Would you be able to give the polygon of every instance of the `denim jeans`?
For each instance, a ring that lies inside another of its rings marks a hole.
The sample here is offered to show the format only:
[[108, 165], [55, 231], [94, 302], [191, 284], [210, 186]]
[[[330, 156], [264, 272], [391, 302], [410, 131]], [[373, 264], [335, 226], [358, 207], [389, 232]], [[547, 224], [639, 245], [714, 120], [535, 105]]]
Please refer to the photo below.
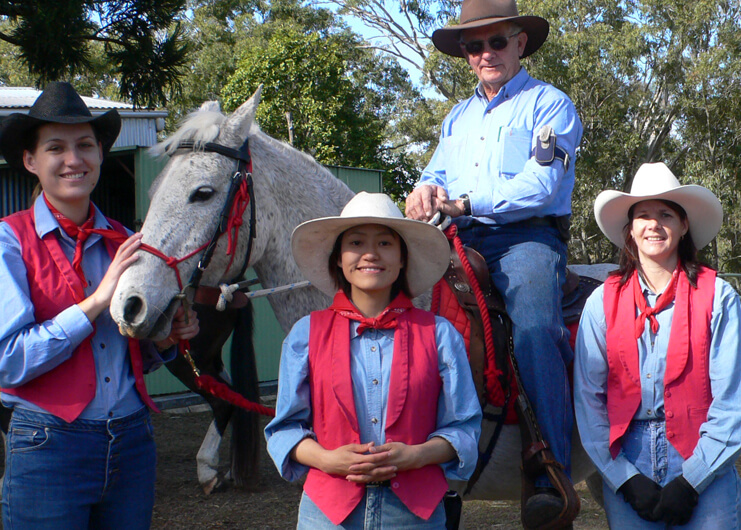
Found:
[[[561, 305], [566, 263], [566, 247], [555, 228], [526, 226], [518, 224], [492, 226], [474, 223], [459, 229], [462, 242], [478, 251], [486, 260], [493, 284], [501, 294], [512, 322], [515, 354], [524, 388], [536, 414], [540, 430], [556, 458], [570, 475], [571, 438], [573, 426], [573, 414], [567, 367], [573, 360], [573, 352], [568, 344], [569, 332], [564, 326]], [[548, 478], [540, 477], [535, 486], [549, 486]]]
[[67, 529], [148, 529], [151, 522], [154, 494], [156, 455], [150, 415], [146, 408], [124, 418], [108, 420], [78, 420], [68, 423], [52, 415], [16, 408], [13, 413], [7, 440], [5, 476], [2, 501], [2, 517], [4, 530]]
[[412, 513], [392, 491], [390, 487], [374, 486], [369, 486], [359, 504], [340, 525], [334, 525], [304, 492], [300, 503], [297, 529], [302, 530], [324, 530], [340, 528], [350, 530], [387, 530], [444, 529], [446, 521], [445, 511], [442, 501], [435, 510], [429, 520], [424, 520]]
[[[682, 473], [683, 458], [667, 440], [665, 421], [633, 421], [622, 441], [622, 450], [627, 459], [636, 466], [641, 473], [663, 486]], [[698, 505], [694, 509], [692, 517], [688, 524], [677, 528], [684, 530], [735, 530], [741, 528], [741, 482], [734, 466], [730, 466], [727, 470], [715, 478], [699, 497]], [[603, 485], [604, 505], [610, 529], [658, 529], [672, 528], [661, 522], [650, 522], [640, 518], [620, 493], [613, 493], [608, 486]]]

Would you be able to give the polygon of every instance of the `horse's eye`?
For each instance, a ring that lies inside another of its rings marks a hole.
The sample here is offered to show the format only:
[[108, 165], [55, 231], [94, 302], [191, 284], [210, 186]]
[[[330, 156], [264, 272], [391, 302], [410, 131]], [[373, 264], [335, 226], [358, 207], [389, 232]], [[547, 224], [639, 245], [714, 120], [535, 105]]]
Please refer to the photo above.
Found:
[[189, 202], [204, 202], [209, 200], [213, 196], [215, 192], [213, 188], [207, 187], [201, 187], [192, 192], [189, 198]]

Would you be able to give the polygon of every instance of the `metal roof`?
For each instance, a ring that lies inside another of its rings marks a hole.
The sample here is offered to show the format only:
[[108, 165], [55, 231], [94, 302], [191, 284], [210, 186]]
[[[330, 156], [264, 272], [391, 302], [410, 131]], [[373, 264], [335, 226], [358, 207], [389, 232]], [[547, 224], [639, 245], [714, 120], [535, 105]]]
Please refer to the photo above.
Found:
[[[5, 116], [15, 112], [23, 112], [28, 110], [33, 104], [42, 91], [28, 87], [0, 87], [0, 116]], [[92, 97], [82, 96], [83, 100], [90, 110], [93, 115], [98, 115], [113, 109], [118, 110], [122, 117], [136, 117], [149, 118], [164, 117], [168, 114], [166, 110], [158, 110], [134, 109], [132, 105], [127, 103]]]

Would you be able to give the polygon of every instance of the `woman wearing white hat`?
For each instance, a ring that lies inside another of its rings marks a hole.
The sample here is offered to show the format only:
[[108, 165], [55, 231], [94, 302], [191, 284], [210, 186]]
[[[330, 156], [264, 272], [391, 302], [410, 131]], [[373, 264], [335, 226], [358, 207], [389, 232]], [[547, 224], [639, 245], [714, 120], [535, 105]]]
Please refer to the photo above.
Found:
[[314, 286], [335, 299], [328, 310], [317, 311], [297, 322], [283, 344], [275, 419], [266, 427], [268, 450], [282, 476], [292, 482], [308, 472], [298, 516], [298, 528], [441, 528], [446, 525], [442, 500], [447, 488], [446, 478], [465, 481], [475, 469], [481, 416], [462, 339], [448, 321], [412, 306], [410, 299], [430, 289], [446, 270], [449, 258], [448, 240], [435, 226], [405, 218], [387, 195], [360, 193], [347, 204], [340, 216], [307, 221], [296, 228], [292, 237], [292, 251], [299, 268]]
[[721, 204], [712, 192], [701, 186], [681, 184], [663, 163], [641, 165], [634, 179], [630, 193], [603, 191], [595, 201], [595, 215], [602, 232], [621, 249], [619, 269], [588, 299], [578, 332], [575, 366], [575, 411], [582, 442], [603, 478], [606, 515], [611, 528], [661, 528], [684, 525], [688, 528], [741, 528], [741, 485], [734, 464], [741, 450], [741, 344], [739, 340], [741, 301], [733, 288], [697, 259], [697, 249], [706, 246], [719, 232], [723, 216]]

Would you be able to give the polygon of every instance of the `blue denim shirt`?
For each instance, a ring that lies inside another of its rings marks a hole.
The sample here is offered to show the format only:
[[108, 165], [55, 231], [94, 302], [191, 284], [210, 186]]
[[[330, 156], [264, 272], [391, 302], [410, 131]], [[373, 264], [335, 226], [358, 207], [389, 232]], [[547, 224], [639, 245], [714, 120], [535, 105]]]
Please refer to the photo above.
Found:
[[[438, 364], [442, 385], [438, 400], [436, 429], [427, 439], [438, 436], [447, 440], [457, 452], [457, 458], [441, 465], [448, 479], [467, 480], [473, 472], [476, 465], [482, 415], [474, 387], [462, 337], [448, 321], [436, 316], [436, 340], [438, 347]], [[265, 428], [268, 451], [281, 475], [292, 482], [308, 472], [308, 468], [291, 459], [290, 452], [305, 437], [315, 437], [311, 428], [311, 404], [308, 349], [310, 315], [297, 322], [283, 343], [275, 418]], [[385, 443], [385, 431], [388, 393], [393, 354], [394, 330], [367, 330], [361, 335], [357, 334], [358, 322], [351, 322], [350, 337], [351, 369], [353, 391], [361, 443], [375, 442], [377, 446]]]
[[[700, 493], [707, 487], [716, 475], [724, 471], [735, 462], [741, 452], [741, 343], [739, 339], [739, 324], [741, 320], [741, 300], [733, 288], [725, 281], [716, 279], [711, 322], [711, 341], [709, 359], [709, 373], [713, 398], [706, 421], [701, 428], [699, 441], [691, 457], [682, 464], [683, 476]], [[575, 412], [582, 443], [611, 490], [615, 491], [639, 471], [620, 453], [613, 461], [609, 451], [609, 424], [606, 407], [606, 396], [608, 367], [606, 353], [606, 321], [603, 305], [603, 287], [599, 287], [590, 297], [582, 315], [577, 338], [574, 377]], [[659, 325], [658, 333], [654, 334], [647, 318], [645, 332], [638, 341], [639, 365], [641, 373], [641, 403], [634, 420], [664, 420], [664, 378], [667, 352], [674, 307], [672, 303], [656, 315]], [[660, 293], [653, 293], [641, 279], [641, 285], [648, 305], [654, 307]]]
[[[491, 101], [487, 100], [480, 85], [472, 97], [456, 105], [444, 120], [438, 145], [418, 184], [438, 185], [445, 188], [452, 199], [467, 193], [470, 198], [472, 214], [484, 223], [502, 224], [520, 221], [533, 217], [569, 215], [571, 211], [571, 195], [575, 181], [574, 156], [582, 136], [582, 125], [571, 100], [561, 91], [546, 83], [531, 77], [523, 67], [513, 78], [505, 84]], [[556, 145], [567, 152], [571, 160], [568, 171], [558, 159], [550, 165], [540, 165], [531, 155], [539, 132], [544, 125], [550, 125], [557, 136]]]
[[[69, 358], [84, 339], [93, 333], [92, 346], [96, 369], [96, 394], [92, 401], [83, 411], [80, 419], [106, 419], [127, 416], [144, 406], [137, 391], [128, 353], [128, 340], [122, 336], [107, 309], [98, 317], [93, 325], [78, 305], [72, 305], [50, 320], [39, 324], [35, 321], [34, 308], [29, 297], [29, 289], [25, 264], [22, 259], [20, 244], [8, 223], [0, 222], [0, 285], [3, 291], [3, 302], [0, 306], [0, 389], [17, 387], [54, 368]], [[94, 234], [85, 242], [82, 266], [89, 283], [84, 294], [89, 297], [97, 288], [110, 265], [111, 260], [101, 236]], [[71, 262], [74, 255], [75, 241], [63, 232], [40, 195], [33, 207], [37, 234], [41, 237], [55, 230], [63, 250]], [[160, 355], [151, 341], [142, 341], [142, 357], [145, 372], [153, 370], [176, 356], [176, 349], [172, 348]], [[3, 404], [12, 407], [16, 405], [39, 412], [44, 410], [18, 397], [2, 393]], [[102, 213], [96, 208], [95, 228], [111, 228]]]

